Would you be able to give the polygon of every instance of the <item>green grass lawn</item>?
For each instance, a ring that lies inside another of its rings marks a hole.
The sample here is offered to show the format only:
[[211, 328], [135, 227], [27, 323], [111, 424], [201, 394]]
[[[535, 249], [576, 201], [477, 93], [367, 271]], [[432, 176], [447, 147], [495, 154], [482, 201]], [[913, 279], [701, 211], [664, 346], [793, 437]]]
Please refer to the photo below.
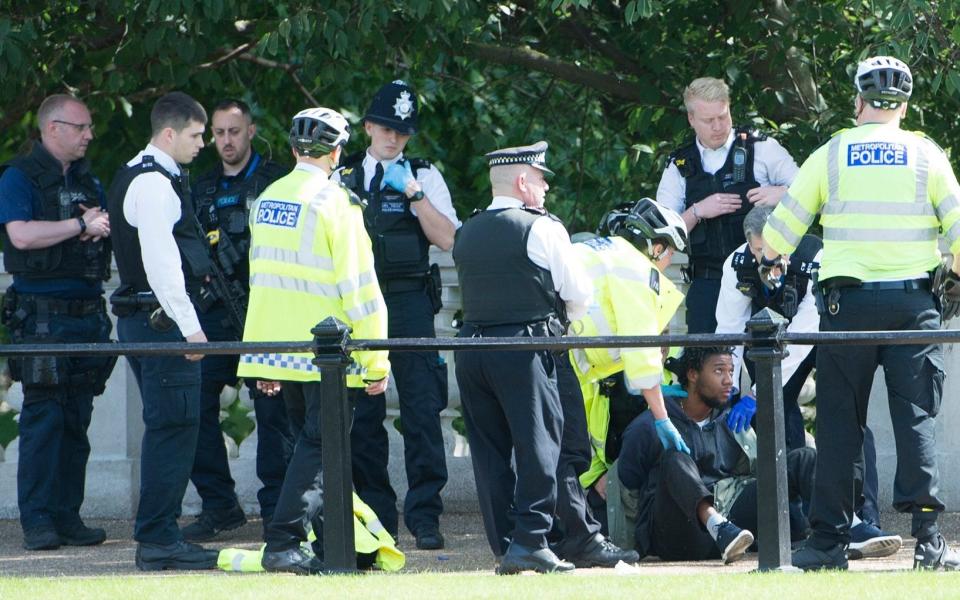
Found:
[[651, 599], [686, 598], [699, 600], [748, 599], [778, 600], [827, 598], [841, 600], [860, 598], [934, 599], [960, 597], [960, 574], [922, 573], [906, 571], [891, 573], [771, 574], [687, 575], [641, 575], [533, 576], [496, 577], [482, 574], [410, 574], [392, 575], [305, 577], [254, 575], [78, 578], [0, 578], [0, 600], [34, 600], [51, 598], [105, 600], [109, 599], [140, 600], [159, 598], [174, 600], [202, 599], [261, 600], [342, 598], [385, 599], [479, 598], [556, 600], [567, 598]]

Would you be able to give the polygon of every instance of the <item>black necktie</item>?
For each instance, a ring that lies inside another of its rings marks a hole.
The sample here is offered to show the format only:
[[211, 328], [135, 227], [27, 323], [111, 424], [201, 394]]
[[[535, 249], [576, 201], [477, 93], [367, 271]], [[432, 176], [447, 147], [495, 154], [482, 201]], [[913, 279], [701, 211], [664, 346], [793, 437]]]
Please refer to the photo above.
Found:
[[383, 178], [384, 172], [382, 164], [379, 161], [376, 166], [375, 173], [371, 181], [369, 189], [370, 198], [376, 200], [376, 204], [379, 206], [381, 182]]

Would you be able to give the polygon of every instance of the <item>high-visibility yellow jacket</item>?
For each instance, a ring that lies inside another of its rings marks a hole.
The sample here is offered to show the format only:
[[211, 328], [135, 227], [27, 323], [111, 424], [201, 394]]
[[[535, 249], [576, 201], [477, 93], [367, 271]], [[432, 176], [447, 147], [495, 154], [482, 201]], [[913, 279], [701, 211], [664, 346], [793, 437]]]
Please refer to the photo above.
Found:
[[[396, 546], [395, 541], [384, 528], [373, 510], [354, 493], [353, 500], [355, 547], [357, 554], [369, 554], [376, 553], [375, 564], [381, 569], [389, 572], [401, 570], [405, 564], [405, 556]], [[263, 572], [261, 562], [264, 546], [257, 550], [247, 550], [235, 548], [225, 548], [218, 554], [218, 568], [225, 571], [244, 572]], [[307, 541], [316, 540], [315, 534], [311, 530]], [[305, 550], [312, 552], [309, 544], [305, 544]]]
[[[593, 282], [594, 300], [584, 317], [571, 325], [570, 332], [578, 336], [637, 335], [657, 335], [665, 330], [683, 299], [683, 295], [669, 279], [661, 273], [649, 258], [624, 239], [616, 236], [607, 238], [595, 238], [573, 246]], [[606, 470], [607, 463], [604, 452], [609, 422], [609, 400], [600, 393], [599, 380], [623, 371], [627, 388], [634, 394], [660, 384], [663, 370], [660, 348], [640, 348], [618, 349], [591, 348], [572, 350], [570, 357], [581, 384], [594, 456], [592, 468], [581, 476], [581, 483], [588, 487]]]
[[805, 161], [785, 196], [768, 220], [762, 235], [771, 248], [783, 255], [791, 254], [817, 214], [821, 214], [824, 245], [819, 277], [820, 281], [839, 276], [851, 277], [866, 281], [908, 279], [921, 275], [937, 266], [940, 260], [937, 242], [938, 231], [942, 229], [955, 255], [960, 249], [960, 187], [944, 152], [923, 134], [902, 130], [895, 124], [866, 124], [837, 133]]
[[[330, 181], [326, 172], [300, 162], [291, 173], [270, 185], [255, 202], [250, 214], [251, 243], [250, 254], [250, 296], [243, 341], [310, 341], [312, 327], [327, 317], [334, 317], [349, 325], [355, 338], [387, 338], [387, 311], [375, 273], [371, 243], [364, 226], [361, 206], [346, 189]], [[294, 354], [249, 354], [241, 356], [237, 375], [271, 380], [318, 381], [320, 374], [309, 353]], [[390, 367], [386, 351], [352, 353], [354, 363], [348, 369], [348, 386], [358, 387], [387, 375]]]

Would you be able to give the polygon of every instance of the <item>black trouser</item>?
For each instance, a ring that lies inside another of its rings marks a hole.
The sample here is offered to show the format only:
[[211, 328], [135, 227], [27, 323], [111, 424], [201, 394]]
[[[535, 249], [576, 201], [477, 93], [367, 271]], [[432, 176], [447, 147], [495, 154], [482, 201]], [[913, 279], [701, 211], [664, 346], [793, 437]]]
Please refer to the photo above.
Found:
[[318, 539], [318, 546], [322, 547], [322, 529], [319, 525], [323, 504], [321, 421], [322, 415], [321, 386], [319, 382], [296, 383], [292, 382], [282, 382], [284, 401], [287, 407], [291, 428], [296, 438], [296, 443], [286, 473], [272, 520], [267, 527], [264, 536], [267, 551], [282, 551], [298, 547], [300, 543], [307, 540], [307, 525], [312, 523]]
[[[546, 548], [546, 534], [550, 531], [556, 507], [557, 487], [557, 468], [563, 424], [563, 417], [557, 386], [554, 354], [547, 351], [459, 351], [455, 353], [456, 373], [461, 395], [480, 507], [489, 544], [495, 555], [503, 556], [512, 541], [527, 547]], [[484, 328], [483, 335], [495, 337], [547, 335], [543, 328], [530, 326], [501, 326]], [[459, 335], [468, 337], [476, 333], [473, 327], [465, 325]], [[512, 455], [516, 462], [516, 473], [511, 465]]]
[[[690, 561], [714, 559], [720, 557], [720, 549], [699, 520], [697, 509], [702, 501], [713, 502], [713, 495], [703, 482], [695, 462], [689, 454], [669, 449], [662, 454], [659, 465], [659, 479], [653, 507], [651, 551], [665, 561]], [[809, 498], [812, 489], [816, 450], [804, 448], [789, 452], [787, 457], [788, 490], [791, 498]], [[756, 481], [742, 491], [727, 516], [734, 524], [753, 533], [757, 533], [757, 504]], [[791, 514], [791, 530], [795, 524], [799, 530], [791, 533], [801, 534], [805, 523], [801, 515]]]
[[[46, 527], [53, 527], [62, 532], [69, 532], [81, 523], [79, 512], [84, 498], [86, 469], [91, 447], [86, 433], [92, 418], [94, 393], [101, 393], [88, 381], [76, 381], [104, 366], [102, 357], [79, 356], [65, 358], [29, 357], [25, 359], [11, 359], [11, 369], [19, 380], [23, 380], [23, 372], [40, 368], [35, 362], [44, 361], [49, 365], [56, 363], [59, 376], [65, 380], [61, 385], [23, 385], [23, 404], [19, 419], [19, 460], [17, 466], [17, 497], [21, 523], [24, 530]], [[106, 313], [102, 311], [80, 316], [48, 313], [45, 324], [47, 329], [43, 337], [38, 337], [37, 315], [30, 312], [18, 326], [18, 341], [33, 343], [84, 343], [109, 341], [111, 325]]]
[[[875, 371], [878, 365], [883, 367], [887, 386], [889, 407], [897, 449], [897, 467], [894, 484], [894, 509], [913, 514], [912, 535], [923, 541], [938, 532], [936, 519], [945, 506], [938, 496], [939, 475], [936, 458], [935, 419], [940, 407], [944, 375], [942, 350], [939, 344], [881, 346], [851, 345], [820, 346], [817, 359], [817, 431], [818, 455], [816, 485], [811, 509], [812, 543], [821, 548], [848, 542], [850, 524], [855, 504], [854, 463], [862, 451], [869, 398]], [[888, 289], [865, 287], [842, 288], [839, 293], [839, 311], [835, 316], [825, 312], [821, 317], [820, 331], [935, 330], [940, 327], [940, 316], [931, 293], [926, 289]]]
[[553, 533], [558, 534], [561, 538], [555, 549], [561, 557], [574, 558], [601, 529], [601, 524], [594, 516], [588, 505], [585, 491], [579, 481], [579, 476], [589, 468], [591, 460], [591, 450], [583, 397], [579, 381], [570, 363], [568, 352], [555, 354], [558, 389], [563, 418], [563, 425], [557, 474], [557, 496], [556, 517]]
[[715, 333], [717, 324], [716, 319], [716, 309], [719, 297], [721, 280], [719, 276], [714, 279], [695, 277], [692, 281], [685, 297], [685, 315], [688, 334], [703, 333]]
[[[404, 499], [404, 523], [414, 536], [419, 529], [437, 529], [443, 508], [440, 493], [448, 479], [440, 414], [447, 405], [447, 366], [436, 351], [391, 353], [390, 360], [398, 395], [408, 490]], [[396, 538], [398, 530], [397, 496], [390, 483], [388, 464], [389, 452], [388, 435], [383, 423], [386, 417], [385, 394], [369, 396], [361, 389], [352, 392], [355, 413], [351, 434], [353, 477], [357, 493], [378, 515], [387, 531]], [[389, 337], [435, 337], [433, 307], [425, 289], [411, 291], [383, 293], [389, 316]]]
[[[228, 510], [239, 506], [220, 426], [220, 395], [225, 385], [236, 385], [238, 355], [206, 355], [201, 362], [202, 381], [200, 427], [195, 458], [191, 478], [202, 501], [202, 511]], [[282, 396], [268, 397], [256, 389], [255, 382], [251, 380], [247, 384], [254, 403], [257, 441], [256, 472], [262, 483], [258, 496], [262, 517], [267, 522], [272, 517], [294, 442]], [[219, 306], [201, 315], [201, 325], [209, 341], [232, 341], [236, 339], [232, 332], [223, 322], [226, 317], [226, 308]]]

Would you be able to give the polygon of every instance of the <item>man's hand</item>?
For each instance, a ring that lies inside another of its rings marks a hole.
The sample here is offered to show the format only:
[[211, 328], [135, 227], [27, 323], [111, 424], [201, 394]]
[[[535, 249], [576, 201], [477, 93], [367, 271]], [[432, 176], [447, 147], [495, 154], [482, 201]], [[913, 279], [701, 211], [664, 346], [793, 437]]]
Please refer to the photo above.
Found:
[[268, 381], [258, 380], [256, 383], [258, 390], [268, 396], [276, 396], [281, 390], [282, 384], [278, 381]]
[[371, 382], [365, 387], [365, 391], [367, 394], [372, 396], [381, 394], [385, 392], [387, 388], [389, 379], [389, 375], [377, 381]]
[[655, 420], [655, 427], [657, 435], [661, 443], [665, 450], [674, 449], [691, 455], [690, 449], [685, 443], [680, 434], [669, 418]]
[[404, 160], [396, 162], [388, 167], [384, 174], [381, 185], [382, 190], [386, 185], [397, 191], [410, 196], [418, 190], [415, 190], [408, 194], [407, 191], [411, 183], [416, 183], [409, 161]]
[[769, 258], [763, 254], [757, 269], [760, 276], [761, 282], [767, 289], [772, 290], [779, 288], [782, 282], [782, 278], [786, 273], [789, 262], [788, 257], [778, 256], [775, 258]]
[[704, 219], [713, 218], [734, 212], [740, 208], [742, 204], [742, 199], [738, 194], [722, 193], [717, 192], [694, 204], [696, 214], [699, 218]]
[[88, 207], [82, 204], [78, 206], [84, 211], [81, 217], [86, 225], [86, 229], [79, 239], [83, 241], [91, 240], [96, 241], [104, 237], [108, 237], [110, 233], [109, 217], [107, 212], [98, 207]]
[[603, 500], [607, 500], [607, 474], [606, 472], [598, 478], [594, 484], [594, 489]]
[[730, 411], [726, 421], [729, 428], [735, 433], [741, 433], [750, 428], [752, 419], [757, 410], [755, 398], [749, 395], [743, 395], [738, 402]]
[[764, 186], [749, 190], [746, 194], [747, 200], [751, 203], [757, 206], [762, 206], [775, 207], [780, 201], [788, 189], [786, 186]]
[[[188, 343], [205, 343], [208, 341], [205, 333], [201, 330], [185, 338]], [[186, 354], [185, 357], [188, 361], [198, 361], [200, 360], [205, 356], [202, 354]]]

